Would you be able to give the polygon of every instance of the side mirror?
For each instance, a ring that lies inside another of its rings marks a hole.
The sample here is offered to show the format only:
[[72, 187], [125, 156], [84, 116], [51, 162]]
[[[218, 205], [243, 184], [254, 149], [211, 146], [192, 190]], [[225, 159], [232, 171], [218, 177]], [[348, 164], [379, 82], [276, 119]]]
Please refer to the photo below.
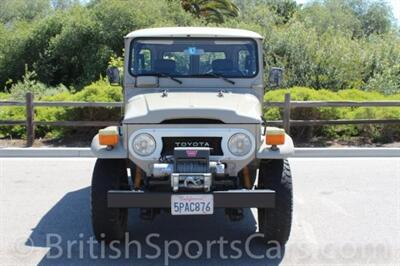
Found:
[[282, 81], [283, 73], [283, 68], [276, 67], [272, 67], [270, 70], [269, 77], [269, 86], [275, 88], [280, 87]]
[[111, 84], [120, 84], [120, 73], [118, 67], [109, 67], [106, 72], [108, 79], [108, 80], [110, 83]]

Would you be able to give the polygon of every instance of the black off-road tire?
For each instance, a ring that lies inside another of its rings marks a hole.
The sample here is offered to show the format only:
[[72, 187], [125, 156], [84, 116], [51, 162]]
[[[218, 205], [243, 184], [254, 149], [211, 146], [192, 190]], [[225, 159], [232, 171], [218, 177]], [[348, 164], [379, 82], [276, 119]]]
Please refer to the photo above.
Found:
[[281, 246], [285, 245], [289, 238], [292, 220], [293, 198], [292, 180], [289, 162], [286, 160], [275, 159], [273, 160], [262, 160], [260, 166], [259, 173], [258, 188], [263, 189], [270, 189], [275, 191], [275, 208], [267, 209], [269, 208], [258, 208], [258, 216], [259, 232], [264, 234], [264, 239], [267, 244], [273, 244], [273, 241], [277, 241]]
[[127, 230], [128, 210], [127, 208], [107, 208], [107, 192], [110, 190], [119, 190], [126, 189], [127, 171], [126, 161], [122, 159], [97, 159], [93, 172], [91, 188], [91, 213], [93, 233], [98, 241], [110, 242], [114, 240], [122, 240], [124, 237]]

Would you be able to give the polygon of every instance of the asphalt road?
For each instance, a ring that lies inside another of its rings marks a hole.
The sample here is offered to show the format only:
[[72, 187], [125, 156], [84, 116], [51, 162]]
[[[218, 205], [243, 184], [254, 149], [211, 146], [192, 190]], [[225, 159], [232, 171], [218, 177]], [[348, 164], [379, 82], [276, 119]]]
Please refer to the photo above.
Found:
[[174, 217], [167, 214], [161, 214], [152, 222], [139, 220], [137, 211], [131, 210], [129, 217], [129, 243], [107, 248], [93, 241], [91, 230], [89, 198], [91, 173], [94, 163], [93, 159], [72, 158], [68, 159], [0, 159], [0, 265], [90, 265], [94, 264], [127, 265], [198, 265], [207, 263], [213, 265], [311, 265], [359, 265], [363, 264], [400, 265], [400, 158], [338, 159], [290, 159], [294, 180], [294, 218], [291, 237], [285, 249], [277, 249], [275, 245], [268, 249], [258, 240], [255, 210], [247, 210], [245, 219], [239, 222], [230, 222], [220, 210], [211, 216]]

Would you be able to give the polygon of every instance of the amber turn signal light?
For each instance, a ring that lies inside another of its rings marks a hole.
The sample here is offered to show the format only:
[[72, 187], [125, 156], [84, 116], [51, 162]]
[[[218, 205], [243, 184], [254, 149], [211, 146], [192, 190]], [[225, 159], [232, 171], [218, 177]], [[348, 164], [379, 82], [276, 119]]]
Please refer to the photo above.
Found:
[[102, 129], [99, 130], [99, 141], [100, 145], [114, 146], [118, 144], [119, 135], [118, 128], [115, 126], [111, 126], [113, 127], [109, 127]]
[[273, 145], [271, 146], [281, 145], [285, 143], [285, 132], [283, 129], [272, 127], [267, 127], [266, 131], [265, 140], [267, 145]]

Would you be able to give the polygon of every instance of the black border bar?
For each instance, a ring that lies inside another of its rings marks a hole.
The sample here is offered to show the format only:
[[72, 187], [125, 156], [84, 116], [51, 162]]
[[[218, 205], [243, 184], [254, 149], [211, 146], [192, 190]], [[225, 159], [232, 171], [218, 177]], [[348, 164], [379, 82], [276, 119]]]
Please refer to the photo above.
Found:
[[[212, 194], [214, 197], [214, 208], [248, 208], [252, 207], [257, 208], [275, 208], [275, 191], [271, 190], [263, 190], [239, 190], [217, 191], [206, 194]], [[174, 193], [153, 192], [135, 191], [129, 191], [113, 190], [108, 192], [108, 207], [113, 208], [171, 208], [171, 196]], [[183, 195], [190, 194], [195, 194], [193, 193], [178, 193]]]

